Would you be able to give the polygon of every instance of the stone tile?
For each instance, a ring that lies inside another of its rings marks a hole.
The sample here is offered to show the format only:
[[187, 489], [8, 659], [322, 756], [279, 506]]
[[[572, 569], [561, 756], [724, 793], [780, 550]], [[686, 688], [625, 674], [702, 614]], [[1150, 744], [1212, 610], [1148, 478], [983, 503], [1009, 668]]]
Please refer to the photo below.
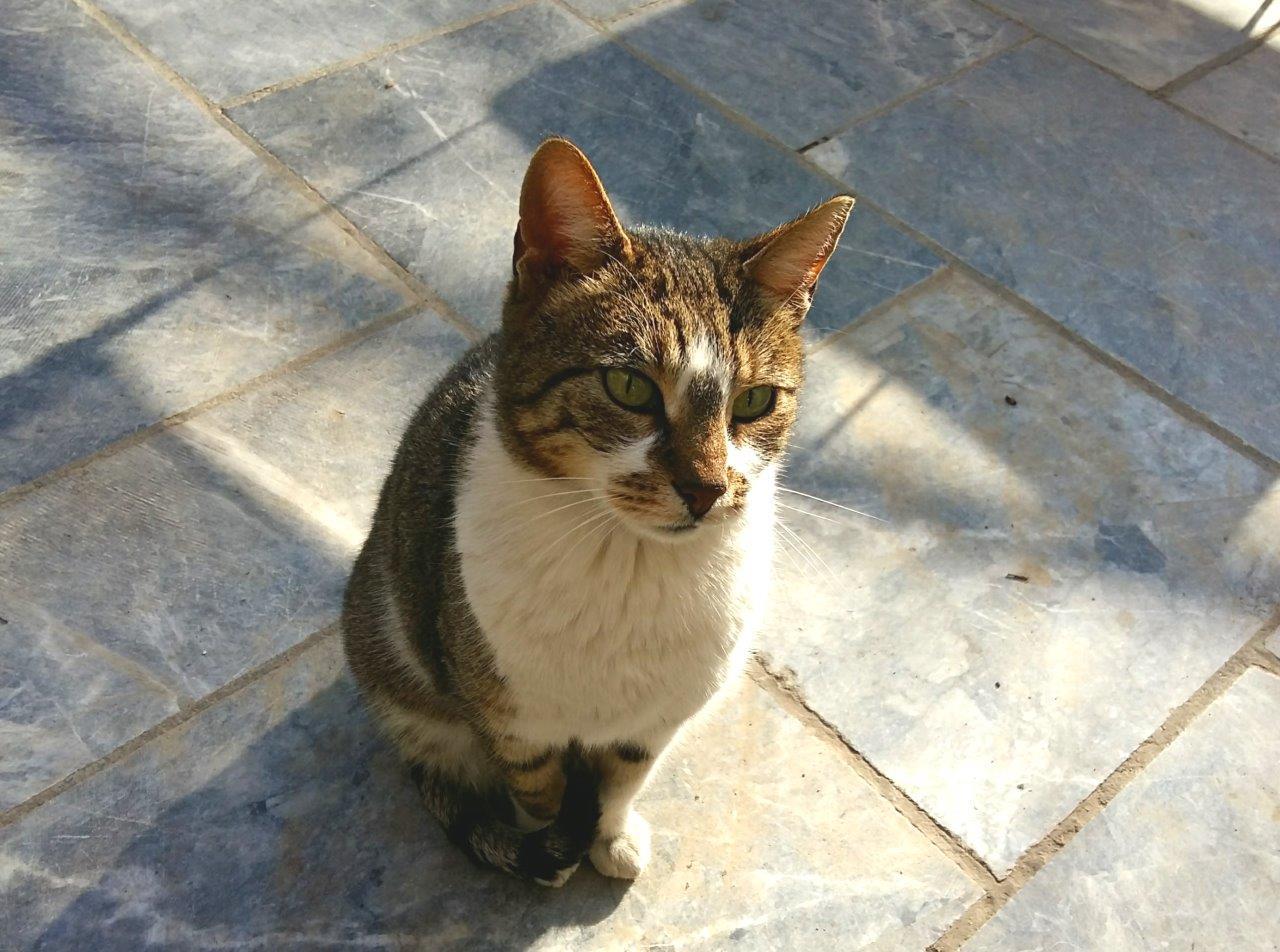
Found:
[[1280, 631], [1277, 631], [1270, 636], [1265, 643], [1265, 646], [1274, 654], [1280, 657]]
[[1280, 459], [1280, 377], [1272, 372], [1280, 347], [1280, 187], [1280, 172], [1273, 163], [1043, 41], [1034, 41], [812, 151], [815, 160], [883, 206], [1264, 452]]
[[141, 41], [214, 101], [233, 98], [409, 37], [489, 13], [509, 4], [511, 0], [383, 0], [373, 4], [348, 0], [321, 0], [299, 8], [289, 3], [234, 0], [213, 4], [192, 0], [103, 0], [100, 6], [126, 26]]
[[5, 28], [0, 34], [0, 180], [6, 199], [0, 203], [0, 490], [19, 484], [269, 369], [405, 303], [385, 272], [335, 228], [316, 219], [313, 206], [264, 170], [261, 162], [101, 29], [58, 0], [18, 0], [5, 7]]
[[1272, 541], [1280, 527], [1280, 494], [1273, 478], [1045, 328], [962, 276], [953, 274], [832, 341], [811, 359], [786, 485], [886, 519], [884, 524], [791, 496], [785, 503], [817, 516], [781, 511], [800, 538], [780, 554], [775, 612], [760, 641], [774, 668], [791, 670], [810, 705], [924, 808], [1001, 873], [1081, 800], [1255, 631], [1273, 607], [1280, 566]]
[[819, 0], [807, 3], [778, 4], [767, 0], [696, 0], [687, 4], [658, 4], [617, 26], [624, 40], [678, 72], [795, 148], [829, 134], [851, 120], [1027, 36], [1027, 31], [964, 0], [940, 0], [891, 6], [872, 0]]
[[12, 805], [141, 732], [152, 724], [335, 619], [351, 557], [361, 542], [379, 484], [410, 410], [464, 346], [461, 336], [426, 314], [393, 327], [277, 381], [270, 386], [93, 464], [8, 505], [0, 522], [0, 615], [6, 618], [0, 726], [7, 747], [0, 779], [0, 809]]
[[310, 948], [356, 942], [374, 948], [503, 949], [692, 948], [795, 948], [819, 939], [840, 948], [883, 949], [923, 948], [979, 894], [962, 874], [850, 769], [833, 747], [781, 712], [759, 688], [746, 681], [671, 754], [642, 807], [655, 828], [655, 859], [631, 889], [583, 867], [563, 891], [543, 891], [470, 865], [447, 841], [419, 804], [402, 768], [371, 726], [344, 671], [336, 639], [328, 639], [282, 668], [0, 832], [6, 886], [0, 909], [15, 947], [133, 949], [152, 942], [175, 948], [269, 941], [279, 948]]
[[608, 20], [628, 13], [654, 2], [654, 0], [566, 0], [566, 4], [584, 15], [602, 20]]
[[1117, 72], [1145, 88], [1154, 89], [1280, 22], [1280, 10], [1259, 0], [1071, 0], [1047, 4], [1036, 0], [990, 0], [990, 4], [1021, 20], [1034, 29], [1061, 42], [1090, 59]]
[[1178, 92], [1172, 99], [1228, 131], [1237, 135], [1280, 159], [1280, 33], [1262, 46], [1238, 60], [1214, 71]]
[[1151, 949], [1277, 949], [1276, 895], [1280, 895], [1280, 791], [1275, 765], [1280, 758], [1280, 679], [1251, 668], [1139, 776], [965, 946], [966, 950], [1099, 949], [1140, 952]]
[[[304, 175], [375, 239], [475, 324], [495, 328], [510, 264], [519, 186], [529, 156], [542, 138], [551, 133], [569, 135], [589, 152], [625, 220], [669, 225], [695, 232], [745, 235], [771, 227], [832, 193], [831, 185], [785, 154], [743, 131], [555, 6], [539, 4], [232, 111], [234, 118]], [[839, 252], [826, 271], [811, 322], [815, 334], [842, 325], [936, 269], [938, 260], [866, 209], [856, 211]]]

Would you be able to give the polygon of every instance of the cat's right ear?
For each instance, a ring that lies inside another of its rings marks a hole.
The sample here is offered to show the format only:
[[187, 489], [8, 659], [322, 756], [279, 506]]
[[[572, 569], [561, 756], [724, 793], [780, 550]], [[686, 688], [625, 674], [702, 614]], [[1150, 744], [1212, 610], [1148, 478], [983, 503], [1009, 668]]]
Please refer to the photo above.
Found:
[[586, 157], [573, 143], [561, 138], [550, 138], [543, 142], [533, 156], [524, 178], [520, 199], [520, 220], [516, 231], [513, 266], [518, 282], [545, 281], [568, 273], [587, 274], [614, 259], [628, 263], [632, 256], [631, 244], [620, 224], [598, 176]]

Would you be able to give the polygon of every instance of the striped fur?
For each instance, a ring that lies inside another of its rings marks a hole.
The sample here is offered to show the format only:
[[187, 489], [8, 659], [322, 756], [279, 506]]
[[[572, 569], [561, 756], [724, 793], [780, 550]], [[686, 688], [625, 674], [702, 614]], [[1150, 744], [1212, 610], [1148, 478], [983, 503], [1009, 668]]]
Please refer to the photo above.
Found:
[[[694, 238], [646, 227], [623, 230], [586, 158], [564, 140], [551, 140], [537, 151], [526, 178], [502, 330], [468, 353], [423, 403], [405, 433], [347, 590], [342, 624], [349, 661], [366, 699], [409, 763], [426, 805], [458, 847], [481, 862], [532, 880], [560, 885], [586, 854], [607, 875], [635, 877], [648, 858], [648, 827], [631, 806], [676, 731], [741, 667], [763, 604], [772, 559], [774, 487], [804, 373], [799, 325], [853, 202], [839, 197], [769, 234], [743, 242]], [[642, 408], [625, 405], [607, 384], [607, 369], [623, 368], [649, 382], [651, 398]], [[732, 410], [738, 396], [753, 387], [772, 387], [764, 411], [750, 420]]]

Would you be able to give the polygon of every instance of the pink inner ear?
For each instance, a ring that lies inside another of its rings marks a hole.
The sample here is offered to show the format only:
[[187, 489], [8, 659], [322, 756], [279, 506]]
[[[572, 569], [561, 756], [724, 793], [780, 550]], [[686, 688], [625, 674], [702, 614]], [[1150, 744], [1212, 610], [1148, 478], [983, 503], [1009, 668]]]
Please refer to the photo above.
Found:
[[835, 249], [853, 204], [852, 199], [842, 198], [830, 200], [790, 226], [786, 227], [748, 263], [749, 271], [756, 281], [779, 297], [788, 298], [813, 286]]
[[529, 252], [553, 267], [565, 265], [581, 272], [599, 267], [609, 255], [624, 256], [629, 246], [597, 176], [587, 160], [577, 148], [563, 140], [547, 140], [534, 155], [524, 181], [520, 205], [520, 233]]

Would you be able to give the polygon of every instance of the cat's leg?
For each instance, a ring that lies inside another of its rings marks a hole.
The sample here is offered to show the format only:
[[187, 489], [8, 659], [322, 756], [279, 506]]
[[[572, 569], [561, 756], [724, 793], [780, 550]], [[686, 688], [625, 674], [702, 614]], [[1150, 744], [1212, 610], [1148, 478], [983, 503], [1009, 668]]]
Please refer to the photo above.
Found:
[[563, 751], [557, 748], [538, 746], [510, 736], [491, 740], [491, 755], [499, 769], [516, 810], [517, 823], [520, 828], [529, 831], [545, 827], [559, 815], [566, 782], [562, 759]]
[[643, 789], [660, 755], [671, 739], [671, 733], [647, 739], [644, 743], [629, 742], [616, 744], [593, 752], [592, 759], [600, 777], [600, 796], [601, 816], [596, 838], [589, 853], [593, 864], [602, 875], [633, 880], [645, 868], [650, 856], [650, 829], [647, 821], [633, 809], [634, 802]]

